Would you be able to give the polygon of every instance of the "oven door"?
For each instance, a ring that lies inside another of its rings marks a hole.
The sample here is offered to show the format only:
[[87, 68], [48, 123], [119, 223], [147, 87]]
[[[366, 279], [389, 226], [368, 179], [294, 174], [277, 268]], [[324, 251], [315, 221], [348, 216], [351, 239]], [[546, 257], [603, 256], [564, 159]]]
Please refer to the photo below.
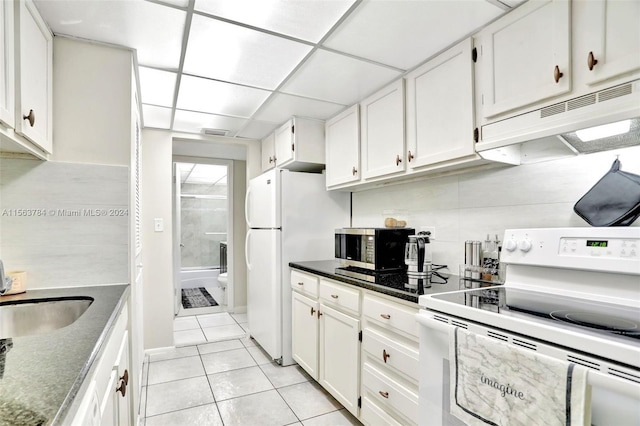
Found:
[[[449, 332], [458, 326], [472, 332], [497, 339], [515, 346], [520, 350], [535, 350], [558, 359], [566, 360], [571, 357], [586, 366], [607, 364], [601, 360], [591, 359], [580, 353], [575, 353], [565, 349], [507, 333], [503, 330], [491, 328], [455, 317], [422, 309], [417, 315], [420, 331], [420, 342], [419, 363], [420, 367], [419, 388], [419, 425], [463, 425], [465, 424], [450, 414], [449, 345]], [[599, 367], [605, 371], [610, 370], [618, 371], [629, 379], [624, 379], [593, 369], [589, 370], [588, 380], [591, 387], [591, 424], [596, 425], [640, 425], [640, 373], [636, 370], [619, 366], [612, 368], [608, 365]]]

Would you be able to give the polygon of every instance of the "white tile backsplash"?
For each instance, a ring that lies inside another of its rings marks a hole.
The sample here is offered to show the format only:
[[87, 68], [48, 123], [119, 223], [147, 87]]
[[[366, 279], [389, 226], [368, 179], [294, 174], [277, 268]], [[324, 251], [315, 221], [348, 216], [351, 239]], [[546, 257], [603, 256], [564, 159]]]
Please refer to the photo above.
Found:
[[[573, 206], [609, 169], [618, 154], [624, 170], [640, 175], [640, 146], [630, 148], [525, 165], [465, 173], [457, 175], [430, 179], [353, 193], [353, 226], [383, 226], [383, 210], [407, 210], [408, 225], [419, 230], [421, 226], [435, 227], [435, 238], [432, 242], [433, 263], [447, 264], [452, 272], [457, 274], [459, 264], [464, 263], [464, 240], [485, 240], [488, 233], [492, 239], [496, 233], [502, 239], [505, 230], [511, 228], [558, 227], [589, 227], [586, 223], [573, 212]], [[632, 225], [640, 226], [640, 219]]]
[[[129, 194], [128, 181], [129, 171], [128, 167], [39, 161], [22, 159], [0, 158], [0, 248], [6, 269], [28, 271], [28, 288], [64, 287], [128, 282], [128, 234], [129, 220], [128, 201]], [[25, 211], [32, 214], [25, 216]]]

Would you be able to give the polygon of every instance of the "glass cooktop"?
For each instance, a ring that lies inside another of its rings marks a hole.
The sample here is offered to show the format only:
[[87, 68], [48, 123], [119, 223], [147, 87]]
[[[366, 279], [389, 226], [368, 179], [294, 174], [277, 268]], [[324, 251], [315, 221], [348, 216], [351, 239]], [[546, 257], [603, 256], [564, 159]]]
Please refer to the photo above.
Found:
[[444, 293], [431, 296], [432, 298], [472, 308], [486, 310], [501, 315], [506, 315], [522, 317], [523, 315], [558, 323], [572, 327], [578, 327], [590, 333], [595, 333], [612, 337], [622, 337], [626, 339], [636, 339], [640, 345], [640, 310], [636, 308], [597, 301], [505, 287], [489, 287], [451, 293]]
[[[335, 268], [335, 274], [358, 279], [397, 290], [413, 294], [420, 295], [425, 294], [425, 289], [430, 288], [432, 284], [447, 284], [448, 278], [437, 272], [437, 269], [428, 275], [427, 279], [420, 279], [409, 277], [404, 269], [397, 269], [381, 271], [373, 271], [352, 266]], [[436, 266], [442, 269], [442, 264]]]

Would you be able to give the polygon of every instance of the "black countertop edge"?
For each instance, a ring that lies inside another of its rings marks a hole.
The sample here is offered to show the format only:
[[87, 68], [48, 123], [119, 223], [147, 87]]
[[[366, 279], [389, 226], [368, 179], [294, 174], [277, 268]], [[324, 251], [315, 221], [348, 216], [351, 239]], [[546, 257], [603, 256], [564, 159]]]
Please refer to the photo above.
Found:
[[[389, 287], [358, 279], [336, 274], [335, 269], [340, 265], [334, 260], [324, 260], [320, 261], [289, 262], [289, 267], [342, 282], [401, 299], [418, 304], [420, 294], [406, 292]], [[446, 284], [431, 283], [431, 287], [425, 289], [425, 294], [433, 294], [458, 290], [459, 284], [457, 276], [450, 276]]]
[[[129, 297], [130, 293], [130, 285], [126, 284], [126, 288], [123, 292], [96, 343], [85, 364], [78, 375], [61, 406], [58, 412], [50, 424], [57, 425], [62, 423], [70, 412], [70, 408], [75, 404], [77, 409], [80, 402], [76, 398], [80, 390], [88, 387], [88, 383], [85, 383], [89, 374], [94, 368], [95, 361], [101, 356], [105, 348], [105, 344], [109, 338], [116, 321]], [[75, 415], [75, 411], [71, 413]]]

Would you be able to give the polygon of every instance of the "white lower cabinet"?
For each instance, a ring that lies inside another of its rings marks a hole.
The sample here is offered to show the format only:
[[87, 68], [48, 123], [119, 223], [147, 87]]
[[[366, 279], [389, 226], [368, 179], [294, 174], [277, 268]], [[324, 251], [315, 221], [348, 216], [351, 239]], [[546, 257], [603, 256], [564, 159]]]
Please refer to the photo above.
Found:
[[[292, 271], [291, 286], [293, 290], [292, 303], [292, 343], [293, 359], [315, 380], [319, 383], [339, 402], [356, 417], [359, 413], [360, 341], [360, 291], [314, 275]], [[318, 292], [304, 292], [302, 282], [308, 289], [318, 289]], [[316, 288], [315, 283], [320, 283]]]
[[130, 380], [129, 343], [128, 320], [129, 315], [127, 305], [125, 305], [117, 319], [110, 335], [99, 358], [94, 363], [91, 375], [86, 378], [87, 388], [83, 395], [79, 394], [77, 398], [82, 398], [78, 405], [78, 409], [70, 423], [74, 426], [100, 425], [109, 426], [128, 426], [133, 425]]
[[291, 276], [291, 286], [293, 290], [293, 359], [349, 411], [366, 425], [414, 425], [418, 423], [418, 368], [419, 353], [418, 330], [415, 318], [418, 309], [415, 304], [312, 274], [293, 270]]

